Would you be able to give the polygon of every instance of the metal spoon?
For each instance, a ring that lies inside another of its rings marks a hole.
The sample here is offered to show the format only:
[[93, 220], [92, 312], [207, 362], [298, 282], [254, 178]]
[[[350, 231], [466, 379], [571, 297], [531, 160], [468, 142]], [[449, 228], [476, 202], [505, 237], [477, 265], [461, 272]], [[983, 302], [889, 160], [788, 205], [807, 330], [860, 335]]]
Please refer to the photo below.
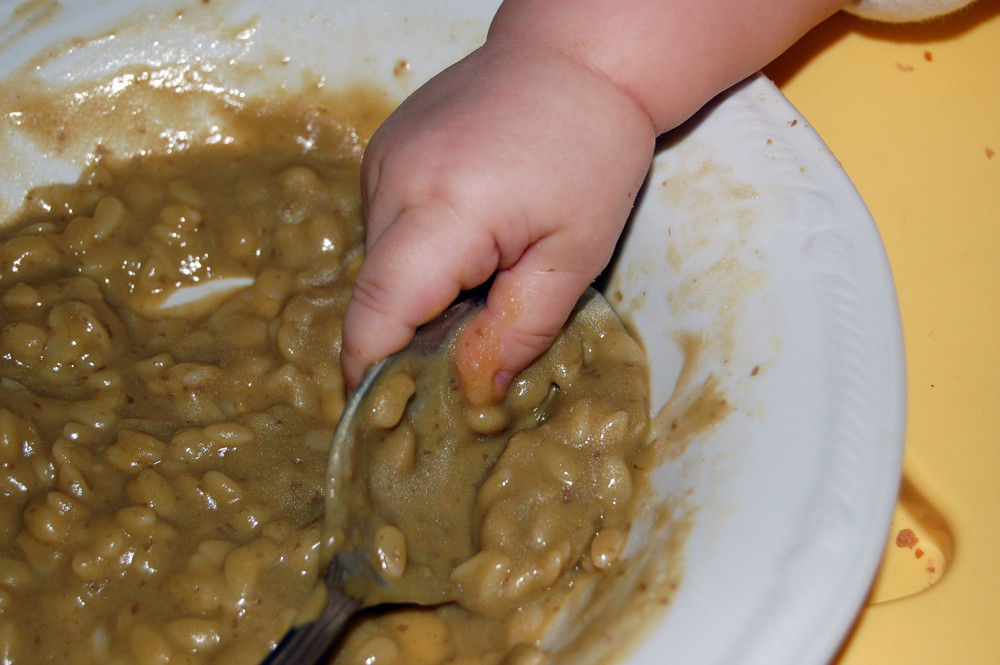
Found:
[[[431, 565], [407, 566], [405, 577], [385, 575], [372, 560], [372, 542], [376, 539], [370, 516], [351, 512], [350, 506], [360, 488], [350, 482], [355, 467], [352, 452], [372, 443], [359, 428], [364, 418], [358, 418], [365, 408], [370, 408], [369, 395], [377, 396], [383, 379], [388, 380], [399, 368], [406, 367], [408, 373], [423, 377], [428, 392], [449, 390], [448, 378], [452, 369], [431, 368], [437, 356], [447, 350], [468, 319], [483, 306], [485, 298], [477, 295], [458, 302], [433, 321], [419, 329], [409, 347], [372, 367], [346, 405], [332, 441], [327, 474], [326, 510], [323, 528], [324, 561], [330, 561], [325, 577], [326, 598], [324, 607], [310, 620], [302, 621], [293, 627], [266, 659], [265, 665], [311, 665], [319, 659], [339, 634], [350, 617], [361, 609], [384, 603], [438, 604], [454, 600], [458, 590], [449, 576], [451, 568], [440, 553], [434, 535], [421, 534], [423, 559], [433, 561]], [[603, 296], [590, 287], [580, 300], [580, 306], [596, 314], [617, 318], [617, 314]], [[412, 408], [420, 410], [422, 402], [434, 400], [416, 390]], [[445, 532], [458, 532], [463, 524], [451, 523], [437, 535], [443, 541]], [[531, 417], [541, 423], [546, 417], [545, 402]], [[410, 505], [406, 512], [416, 511], [418, 507]]]
[[[404, 585], [388, 581], [373, 565], [367, 547], [358, 547], [325, 553], [330, 562], [325, 576], [326, 600], [322, 609], [314, 619], [296, 624], [264, 661], [264, 665], [310, 665], [316, 663], [340, 633], [351, 616], [363, 608], [386, 602], [404, 602], [427, 604], [449, 600], [450, 581], [431, 574]], [[336, 530], [344, 527], [349, 518], [343, 511], [342, 493], [350, 491], [344, 476], [351, 468], [351, 453], [356, 442], [357, 416], [370, 391], [393, 365], [405, 356], [411, 360], [430, 359], [447, 346], [469, 318], [486, 302], [482, 296], [473, 296], [455, 303], [436, 319], [419, 329], [407, 349], [372, 366], [346, 405], [332, 440], [327, 475], [326, 514], [324, 518], [324, 548], [328, 549]]]

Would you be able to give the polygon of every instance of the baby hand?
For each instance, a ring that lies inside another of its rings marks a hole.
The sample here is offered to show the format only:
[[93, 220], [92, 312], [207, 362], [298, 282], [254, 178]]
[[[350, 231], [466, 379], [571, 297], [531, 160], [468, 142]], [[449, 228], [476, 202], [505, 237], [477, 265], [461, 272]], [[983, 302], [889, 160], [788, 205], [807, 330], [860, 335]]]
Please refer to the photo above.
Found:
[[545, 350], [564, 323], [582, 292], [607, 264], [651, 161], [655, 132], [651, 119], [632, 98], [598, 73], [554, 52], [509, 39], [490, 42], [437, 76], [408, 98], [374, 135], [365, 154], [362, 169], [362, 187], [368, 231], [366, 253], [345, 318], [342, 363], [349, 390], [355, 388], [369, 364], [406, 346], [417, 327], [441, 313], [462, 290], [481, 285], [495, 275], [485, 306], [464, 331], [458, 350], [459, 376], [468, 398], [481, 405], [501, 399], [514, 375]]

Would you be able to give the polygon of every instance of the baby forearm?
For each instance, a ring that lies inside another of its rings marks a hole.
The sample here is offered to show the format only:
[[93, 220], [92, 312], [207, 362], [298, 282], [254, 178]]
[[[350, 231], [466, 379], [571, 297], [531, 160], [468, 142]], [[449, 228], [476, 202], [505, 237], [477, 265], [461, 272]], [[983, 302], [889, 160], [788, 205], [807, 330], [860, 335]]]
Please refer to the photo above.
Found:
[[487, 44], [506, 44], [513, 48], [539, 48], [554, 51], [604, 75], [646, 111], [657, 134], [678, 125], [699, 109], [708, 99], [765, 65], [816, 24], [848, 3], [844, 0], [505, 0], [492, 23]]

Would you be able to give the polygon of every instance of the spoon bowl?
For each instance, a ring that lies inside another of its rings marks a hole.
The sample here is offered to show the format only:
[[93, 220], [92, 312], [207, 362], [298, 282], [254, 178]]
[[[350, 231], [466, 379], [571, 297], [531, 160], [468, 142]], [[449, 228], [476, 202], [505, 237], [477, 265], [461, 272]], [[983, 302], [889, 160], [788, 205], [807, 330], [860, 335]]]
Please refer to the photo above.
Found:
[[319, 612], [305, 610], [298, 621], [264, 661], [264, 665], [308, 665], [317, 662], [341, 632], [352, 615], [361, 609], [386, 602], [404, 602], [418, 604], [432, 604], [447, 601], [452, 584], [450, 580], [430, 574], [394, 581], [375, 565], [367, 541], [376, 536], [365, 531], [348, 546], [343, 546], [343, 541], [351, 530], [351, 517], [344, 495], [354, 490], [348, 479], [353, 466], [352, 452], [357, 441], [358, 418], [372, 392], [397, 363], [408, 361], [420, 363], [429, 361], [445, 350], [464, 325], [485, 303], [485, 296], [474, 295], [458, 301], [434, 320], [419, 328], [407, 348], [372, 365], [346, 404], [332, 440], [328, 464], [323, 537], [323, 561], [328, 561], [324, 582], [325, 599]]
[[[435, 378], [423, 381], [426, 392], [451, 389], [456, 385], [454, 362], [450, 360], [449, 350], [465, 324], [485, 303], [485, 295], [474, 294], [456, 302], [435, 319], [419, 328], [406, 348], [371, 366], [346, 405], [331, 443], [327, 472], [322, 561], [331, 561], [338, 558], [345, 573], [345, 584], [350, 594], [363, 599], [366, 606], [387, 602], [431, 605], [451, 600], [453, 585], [448, 578], [450, 565], [426, 566], [417, 570], [407, 565], [406, 575], [400, 575], [393, 562], [405, 557], [391, 541], [399, 541], [399, 534], [388, 533], [366, 517], [379, 511], [374, 505], [359, 506], [354, 499], [369, 490], [351, 481], [359, 460], [352, 454], [360, 446], [371, 446], [374, 438], [397, 421], [409, 401], [422, 402], [429, 396], [417, 392], [417, 384], [410, 384], [404, 394], [388, 385], [392, 376], [402, 369], [419, 381], [420, 376], [436, 371]], [[376, 410], [381, 413], [394, 412], [390, 416], [376, 415]], [[376, 423], [365, 423], [366, 417]]]

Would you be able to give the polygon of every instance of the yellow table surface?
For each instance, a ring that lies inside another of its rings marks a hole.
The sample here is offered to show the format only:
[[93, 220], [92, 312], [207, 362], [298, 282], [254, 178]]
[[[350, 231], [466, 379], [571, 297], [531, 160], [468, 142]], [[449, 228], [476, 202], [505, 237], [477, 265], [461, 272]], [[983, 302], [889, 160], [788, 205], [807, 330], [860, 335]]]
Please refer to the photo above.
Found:
[[1000, 254], [1000, 0], [980, 0], [967, 11], [928, 23], [913, 25], [880, 25], [840, 13], [815, 29], [765, 71], [827, 142], [866, 201], [883, 237], [896, 282], [903, 322], [908, 376], [908, 410], [903, 489], [880, 573], [868, 603], [835, 663], [841, 665], [940, 663], [971, 665], [1000, 663]]

